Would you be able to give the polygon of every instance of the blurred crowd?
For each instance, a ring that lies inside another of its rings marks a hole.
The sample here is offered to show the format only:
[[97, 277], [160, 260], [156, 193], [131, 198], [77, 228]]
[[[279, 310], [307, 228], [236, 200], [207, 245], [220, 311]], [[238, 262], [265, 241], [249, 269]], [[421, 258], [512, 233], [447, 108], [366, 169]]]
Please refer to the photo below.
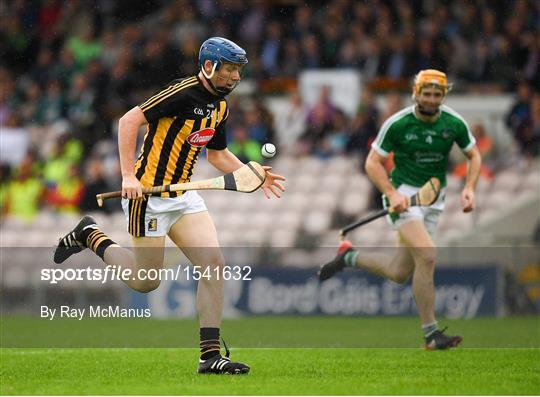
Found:
[[[14, 0], [0, 3], [0, 117], [1, 135], [0, 198], [1, 211], [29, 220], [43, 207], [62, 212], [96, 210], [94, 194], [120, 187], [116, 140], [118, 117], [171, 80], [198, 72], [196, 59], [200, 43], [209, 36], [223, 36], [235, 40], [247, 50], [250, 62], [244, 76], [260, 87], [270, 80], [295, 79], [300, 71], [312, 68], [353, 68], [361, 71], [367, 84], [362, 90], [362, 99], [356, 115], [352, 118], [331, 103], [328, 93], [323, 90], [317, 103], [308, 109], [296, 90], [290, 91], [287, 112], [275, 120], [260, 95], [230, 98], [232, 111], [227, 126], [231, 150], [243, 160], [260, 160], [260, 143], [277, 140], [275, 129], [285, 127], [295, 154], [313, 154], [321, 157], [365, 154], [382, 120], [405, 105], [399, 91], [386, 92], [386, 108], [379, 108], [369, 83], [378, 79], [408, 82], [418, 70], [430, 67], [446, 71], [462, 92], [516, 92], [516, 104], [509, 110], [506, 121], [525, 157], [537, 157], [540, 134], [540, 2], [521, 0], [511, 2], [458, 0], [449, 2], [434, 0], [355, 1], [339, 0], [325, 2], [214, 0], [179, 1], [137, 0]], [[484, 143], [483, 150], [489, 153], [493, 146], [483, 127], [474, 126], [475, 133]], [[484, 175], [497, 171], [489, 166]]]

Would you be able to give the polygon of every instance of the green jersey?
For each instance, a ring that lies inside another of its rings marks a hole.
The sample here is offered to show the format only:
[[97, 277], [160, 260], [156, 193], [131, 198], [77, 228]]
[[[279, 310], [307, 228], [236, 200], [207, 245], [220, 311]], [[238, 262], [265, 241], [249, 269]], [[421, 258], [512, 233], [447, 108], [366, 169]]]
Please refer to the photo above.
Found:
[[465, 120], [456, 112], [443, 104], [440, 108], [440, 115], [436, 121], [430, 123], [419, 120], [414, 113], [414, 106], [407, 107], [388, 118], [383, 124], [372, 146], [379, 154], [385, 157], [394, 151], [394, 162], [395, 166], [391, 173], [392, 182], [396, 187], [404, 183], [417, 187], [421, 186], [434, 176], [439, 178], [443, 187], [446, 186], [446, 172], [449, 154], [454, 142], [465, 152], [471, 150], [476, 142]]

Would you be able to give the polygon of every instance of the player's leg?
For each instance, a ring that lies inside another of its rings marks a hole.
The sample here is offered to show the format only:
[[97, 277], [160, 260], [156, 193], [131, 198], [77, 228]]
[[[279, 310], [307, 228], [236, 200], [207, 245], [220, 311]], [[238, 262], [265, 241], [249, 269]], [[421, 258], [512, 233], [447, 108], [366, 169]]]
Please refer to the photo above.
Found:
[[[404, 283], [408, 281], [414, 269], [414, 261], [406, 245], [402, 240], [398, 232], [398, 247], [393, 256], [387, 253], [375, 252], [367, 248], [357, 250], [352, 248], [351, 242], [343, 241], [338, 249], [337, 256], [330, 262], [322, 266], [319, 272], [319, 279], [323, 281], [329, 278], [346, 267], [355, 268], [359, 268], [388, 279], [398, 283]], [[416, 207], [412, 207], [406, 213], [400, 214], [393, 214], [387, 217], [390, 223], [396, 231], [401, 224], [414, 220], [421, 220], [423, 215], [420, 209]]]
[[402, 241], [409, 247], [410, 253], [414, 260], [414, 268], [412, 285], [413, 293], [419, 313], [420, 319], [423, 325], [435, 323], [435, 318], [434, 309], [435, 301], [434, 274], [436, 254], [436, 249], [432, 240], [422, 220], [414, 220], [400, 225], [398, 232]]
[[367, 251], [359, 250], [357, 256], [352, 256], [354, 266], [401, 284], [405, 283], [409, 280], [414, 268], [414, 261], [407, 247], [406, 248], [399, 237], [399, 244], [393, 256], [385, 253], [371, 253]]
[[223, 305], [224, 281], [222, 277], [215, 277], [221, 272], [224, 265], [224, 259], [219, 248], [216, 230], [208, 211], [183, 215], [171, 228], [169, 232], [169, 237], [184, 253], [194, 266], [198, 266], [198, 270], [202, 273], [208, 268], [211, 270], [208, 278], [202, 277], [198, 284], [197, 305], [201, 327], [214, 327], [219, 328], [221, 321], [221, 314]]
[[[104, 259], [105, 263], [112, 265], [121, 263], [123, 268], [130, 268], [133, 276], [124, 281], [128, 286], [136, 291], [146, 293], [155, 290], [161, 284], [159, 279], [148, 279], [148, 270], [153, 269], [158, 270], [163, 267], [165, 237], [136, 237], [132, 236], [133, 252], [117, 245], [111, 247], [105, 251]], [[141, 268], [145, 271], [140, 272]]]
[[220, 355], [220, 331], [223, 303], [224, 290], [223, 267], [225, 263], [219, 245], [216, 229], [208, 211], [203, 211], [183, 215], [174, 223], [169, 232], [169, 237], [184, 253], [194, 266], [198, 266], [198, 270], [204, 275], [199, 281], [197, 295], [197, 307], [200, 325], [200, 341], [201, 355], [198, 373], [218, 373], [241, 374], [248, 373], [250, 368], [244, 364], [230, 361], [227, 346], [225, 358]]
[[122, 247], [107, 236], [99, 227], [94, 219], [89, 216], [85, 216], [79, 222], [74, 229], [60, 240], [54, 255], [54, 261], [61, 264], [70, 256], [88, 248], [94, 252], [109, 266], [116, 266], [116, 269], [130, 269], [134, 277], [123, 281], [130, 287], [140, 292], [148, 292], [156, 288], [159, 284], [159, 280], [138, 279], [138, 268], [161, 268], [163, 261], [163, 253], [164, 237], [132, 237], [134, 251]]
[[[323, 281], [329, 278], [346, 267], [355, 268], [360, 268], [369, 272], [391, 280], [397, 283], [404, 283], [408, 281], [414, 269], [414, 261], [412, 257], [401, 240], [398, 233], [398, 248], [394, 254], [390, 255], [386, 253], [378, 253], [368, 249], [354, 250], [349, 241], [344, 241], [340, 246], [336, 257], [330, 262], [322, 266], [319, 272], [319, 280]], [[423, 212], [417, 207], [411, 207], [407, 212], [399, 214], [390, 214], [386, 218], [396, 232], [400, 225], [415, 219], [419, 220], [423, 219]], [[419, 189], [406, 185], [402, 185], [397, 189], [401, 193], [409, 196], [415, 193]], [[390, 204], [388, 200], [383, 194], [382, 201], [385, 208]]]
[[122, 199], [122, 207], [126, 216], [127, 228], [132, 240], [133, 252], [129, 256], [125, 250], [112, 249], [107, 251], [105, 259], [114, 263], [118, 261], [127, 261], [122, 257], [126, 256], [130, 259], [127, 265], [132, 271], [133, 277], [125, 281], [129, 287], [139, 292], [149, 292], [156, 289], [160, 284], [160, 279], [153, 280], [148, 278], [148, 270], [152, 269], [159, 270], [163, 267], [165, 237], [169, 226], [170, 217], [164, 205], [164, 199], [150, 196], [142, 200], [134, 200]]
[[319, 279], [323, 281], [333, 276], [333, 275], [347, 267], [354, 268], [359, 268], [369, 272], [391, 280], [397, 283], [404, 283], [408, 281], [414, 269], [414, 261], [407, 247], [405, 247], [401, 242], [393, 255], [379, 252], [371, 252], [367, 249], [363, 249], [357, 250], [352, 248], [351, 244], [347, 240], [340, 245], [338, 250], [338, 254], [333, 260], [322, 267], [319, 273]]
[[444, 330], [440, 332], [435, 316], [435, 297], [434, 274], [436, 259], [436, 248], [431, 237], [426, 228], [424, 221], [416, 220], [401, 224], [398, 231], [403, 242], [408, 246], [410, 253], [414, 260], [414, 269], [412, 283], [412, 290], [418, 311], [426, 343], [426, 348], [431, 349], [445, 349], [456, 346], [461, 342], [462, 338], [458, 336], [449, 336], [444, 334]]

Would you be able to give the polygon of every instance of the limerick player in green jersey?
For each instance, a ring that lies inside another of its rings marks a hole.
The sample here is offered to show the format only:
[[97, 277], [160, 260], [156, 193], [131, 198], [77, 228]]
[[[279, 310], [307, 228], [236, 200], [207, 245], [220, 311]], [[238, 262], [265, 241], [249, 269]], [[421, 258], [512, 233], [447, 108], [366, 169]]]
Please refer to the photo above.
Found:
[[[422, 325], [427, 349], [445, 349], [457, 346], [463, 338], [457, 336], [449, 336], [439, 329], [435, 317], [435, 302], [434, 273], [436, 250], [431, 235], [435, 230], [438, 218], [444, 207], [444, 190], [437, 201], [430, 207], [408, 207], [407, 197], [417, 192], [422, 185], [434, 176], [439, 178], [443, 189], [446, 185], [446, 171], [449, 152], [455, 142], [468, 157], [469, 163], [466, 183], [461, 195], [461, 205], [464, 212], [471, 212], [475, 206], [474, 192], [480, 170], [481, 158], [473, 136], [463, 118], [453, 110], [442, 104], [450, 87], [445, 74], [436, 70], [422, 70], [415, 78], [413, 90], [414, 105], [397, 112], [384, 122], [366, 160], [365, 169], [371, 180], [383, 194], [383, 202], [392, 209], [389, 220], [399, 236], [399, 247], [393, 257], [354, 250], [347, 240], [341, 244], [335, 259], [322, 267], [318, 277], [322, 280], [328, 279], [346, 266], [360, 268], [400, 283], [406, 283], [412, 275], [412, 289]], [[393, 151], [395, 166], [389, 177], [383, 165], [387, 156]]]

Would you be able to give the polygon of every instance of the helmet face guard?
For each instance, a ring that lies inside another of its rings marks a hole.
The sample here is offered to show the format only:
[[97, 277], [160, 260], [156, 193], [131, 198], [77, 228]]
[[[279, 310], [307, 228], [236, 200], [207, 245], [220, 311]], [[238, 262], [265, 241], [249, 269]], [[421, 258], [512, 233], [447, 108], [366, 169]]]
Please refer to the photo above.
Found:
[[[230, 93], [236, 86], [236, 85], [231, 88], [225, 87], [216, 87], [211, 80], [215, 72], [220, 70], [224, 63], [230, 63], [240, 65], [244, 65], [248, 63], [247, 56], [245, 50], [233, 42], [227, 39], [219, 37], [213, 37], [206, 40], [201, 46], [199, 53], [199, 57], [198, 61], [200, 70], [207, 81], [215, 91], [224, 96]], [[204, 65], [206, 61], [210, 61], [213, 65], [211, 73], [208, 75], [204, 69]]]

